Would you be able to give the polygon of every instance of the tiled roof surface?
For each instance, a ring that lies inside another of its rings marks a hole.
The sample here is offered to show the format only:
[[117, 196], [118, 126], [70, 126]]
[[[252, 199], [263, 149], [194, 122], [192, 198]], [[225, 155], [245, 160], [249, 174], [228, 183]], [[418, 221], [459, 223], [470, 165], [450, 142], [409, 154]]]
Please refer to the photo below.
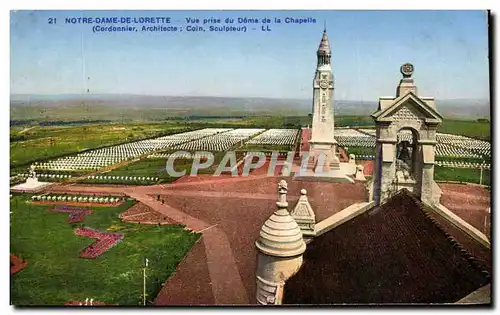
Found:
[[[288, 280], [285, 289], [284, 304], [397, 303], [452, 303], [490, 282], [489, 274], [481, 262], [471, 257], [471, 253], [458, 243], [455, 238], [447, 234], [442, 226], [422, 209], [420, 203], [407, 192], [403, 190], [386, 203], [363, 214], [319, 237], [309, 244], [304, 257], [304, 264], [297, 274]], [[469, 248], [476, 248], [480, 245], [476, 243]]]

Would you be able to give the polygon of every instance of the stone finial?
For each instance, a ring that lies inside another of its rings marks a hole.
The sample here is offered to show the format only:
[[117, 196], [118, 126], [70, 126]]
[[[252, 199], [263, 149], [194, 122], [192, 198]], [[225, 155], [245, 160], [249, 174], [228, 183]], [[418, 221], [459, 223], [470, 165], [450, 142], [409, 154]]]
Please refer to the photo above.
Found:
[[278, 208], [285, 208], [289, 205], [288, 204], [286, 200], [286, 196], [288, 191], [287, 185], [287, 183], [285, 180], [281, 180], [278, 184], [278, 200], [277, 204]]
[[351, 153], [350, 155], [349, 153], [349, 163], [354, 164], [355, 164], [356, 160], [356, 156], [355, 155]]
[[305, 189], [301, 189], [301, 195], [297, 203], [291, 213], [292, 218], [296, 221], [302, 232], [305, 237], [311, 237], [315, 236], [315, 215], [311, 205], [310, 204], [307, 197], [307, 192]]
[[366, 179], [364, 175], [364, 166], [360, 164], [359, 163], [356, 167], [355, 180], [360, 181], [366, 181]]
[[414, 66], [410, 63], [404, 63], [400, 68], [400, 72], [402, 73], [403, 77], [400, 81], [400, 82], [397, 88], [397, 92], [396, 93], [397, 97], [407, 94], [408, 92], [412, 92], [417, 95], [417, 89], [415, 85], [414, 86], [414, 81], [412, 77], [412, 75], [414, 71]]
[[410, 63], [406, 63], [401, 66], [400, 70], [403, 76], [403, 78], [410, 78], [412, 75], [414, 70], [414, 66]]

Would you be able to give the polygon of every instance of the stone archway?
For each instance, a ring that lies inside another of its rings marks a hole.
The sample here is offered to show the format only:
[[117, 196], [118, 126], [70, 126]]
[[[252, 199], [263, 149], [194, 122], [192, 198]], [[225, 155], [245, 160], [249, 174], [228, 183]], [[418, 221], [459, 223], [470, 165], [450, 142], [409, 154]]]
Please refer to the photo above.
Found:
[[369, 187], [370, 191], [370, 199], [379, 204], [401, 189], [405, 188], [411, 191], [423, 200], [431, 204], [439, 203], [440, 189], [434, 181], [434, 158], [437, 126], [442, 122], [442, 117], [436, 110], [433, 98], [421, 98], [416, 95], [416, 88], [413, 84], [413, 80], [408, 72], [403, 73], [404, 64], [402, 68], [403, 77], [398, 87], [398, 95], [393, 98], [380, 98], [378, 110], [372, 116], [376, 126], [376, 154], [374, 174]]

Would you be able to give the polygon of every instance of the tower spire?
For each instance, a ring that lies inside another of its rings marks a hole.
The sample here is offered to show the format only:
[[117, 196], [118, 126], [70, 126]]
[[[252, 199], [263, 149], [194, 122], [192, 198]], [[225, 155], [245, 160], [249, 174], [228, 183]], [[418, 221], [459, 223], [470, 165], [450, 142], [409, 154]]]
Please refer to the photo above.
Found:
[[318, 63], [318, 67], [324, 65], [329, 65], [330, 63], [331, 53], [330, 46], [326, 30], [326, 22], [325, 20], [324, 30], [318, 49], [317, 53]]

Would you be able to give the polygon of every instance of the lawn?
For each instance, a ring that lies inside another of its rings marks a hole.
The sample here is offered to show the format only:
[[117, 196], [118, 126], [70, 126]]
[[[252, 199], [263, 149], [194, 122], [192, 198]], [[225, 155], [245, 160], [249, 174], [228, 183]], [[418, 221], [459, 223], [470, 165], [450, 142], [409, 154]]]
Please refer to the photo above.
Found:
[[460, 120], [444, 119], [443, 123], [438, 127], [438, 132], [465, 136], [486, 141], [490, 141], [491, 139], [490, 134], [491, 122], [482, 122], [470, 120]]
[[[445, 167], [435, 166], [434, 171], [435, 169], [434, 176], [435, 180], [448, 181], [455, 181], [473, 183], [480, 184], [480, 169], [457, 168], [453, 168]], [[483, 172], [482, 185], [491, 185], [491, 171], [484, 169]]]
[[295, 144], [293, 145], [280, 145], [274, 144], [276, 145], [266, 144], [255, 144], [251, 143], [253, 144], [246, 144], [236, 150], [241, 151], [275, 151], [286, 152], [293, 151], [295, 148]]
[[[93, 208], [94, 212], [86, 217], [82, 223], [72, 225], [66, 222], [68, 214], [47, 212], [48, 206], [31, 205], [28, 201], [30, 195], [15, 195], [11, 200], [11, 235], [10, 252], [28, 261], [28, 266], [23, 270], [11, 276], [11, 305], [62, 305], [70, 300], [83, 300], [89, 298], [111, 304], [128, 305], [139, 305], [142, 300], [143, 258], [147, 257], [150, 263], [147, 269], [147, 291], [149, 303], [155, 298], [165, 280], [175, 271], [176, 266], [198, 239], [200, 235], [188, 232], [178, 225], [162, 226], [140, 225], [120, 222], [118, 215], [132, 205], [135, 201], [129, 201], [116, 208]], [[124, 240], [96, 259], [84, 259], [78, 257], [80, 252], [95, 240], [90, 238], [74, 235], [74, 229], [83, 225], [100, 230], [108, 230], [126, 234]]]

